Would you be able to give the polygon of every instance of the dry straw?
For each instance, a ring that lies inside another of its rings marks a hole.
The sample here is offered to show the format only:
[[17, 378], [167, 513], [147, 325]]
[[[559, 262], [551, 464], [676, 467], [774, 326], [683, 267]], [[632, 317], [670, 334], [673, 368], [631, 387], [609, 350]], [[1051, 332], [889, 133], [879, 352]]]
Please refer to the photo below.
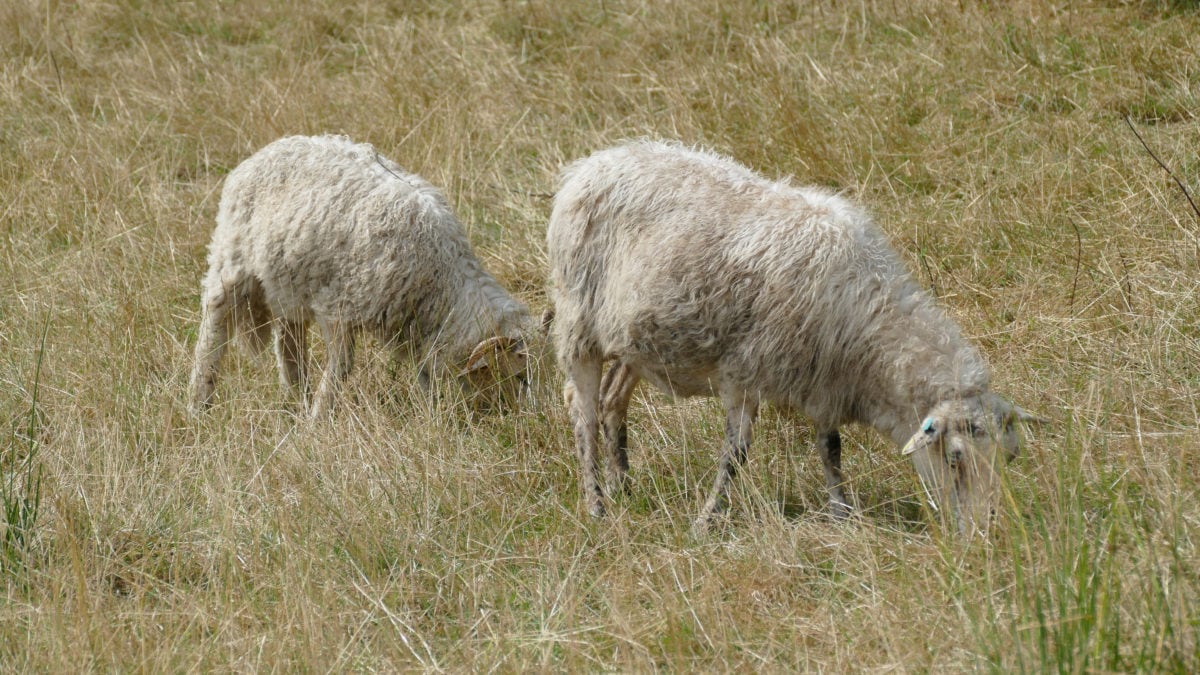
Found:
[[[759, 2], [754, 0], [377, 3], [305, 2], [68, 3], [28, 0], [0, 4], [0, 431], [0, 478], [7, 482], [29, 456], [40, 473], [40, 505], [0, 583], [0, 671], [104, 670], [789, 671], [1197, 671], [1200, 549], [1200, 290], [1195, 223], [1177, 210], [1179, 188], [1200, 176], [1200, 16], [1189, 2]], [[842, 440], [859, 516], [843, 525], [827, 518], [822, 474], [805, 421], [764, 410], [751, 460], [733, 492], [730, 526], [701, 541], [686, 534], [723, 437], [712, 403], [639, 393], [630, 422], [631, 492], [602, 523], [581, 514], [574, 453], [551, 354], [541, 351], [533, 401], [517, 413], [467, 417], [452, 399], [423, 396], [409, 367], [393, 365], [368, 341], [341, 410], [323, 425], [296, 421], [265, 360], [234, 355], [214, 409], [197, 420], [184, 410], [204, 256], [224, 175], [254, 151], [282, 135], [345, 132], [444, 189], [485, 266], [537, 313], [546, 308], [545, 220], [560, 165], [624, 138], [654, 135], [712, 147], [766, 175], [835, 188], [870, 208], [912, 270], [936, 283], [939, 300], [988, 357], [999, 391], [1056, 421], [1033, 435], [1008, 475], [1006, 516], [989, 542], [964, 548], [932, 524], [901, 456], [872, 432], [851, 430]], [[1139, 170], [1128, 159], [1146, 151], [1118, 121], [1126, 116], [1171, 175]]]

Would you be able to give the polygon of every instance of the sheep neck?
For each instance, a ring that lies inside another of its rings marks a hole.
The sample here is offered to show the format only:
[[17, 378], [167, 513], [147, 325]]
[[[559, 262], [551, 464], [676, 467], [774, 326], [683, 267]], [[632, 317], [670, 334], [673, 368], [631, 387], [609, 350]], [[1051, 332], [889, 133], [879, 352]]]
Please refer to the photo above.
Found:
[[978, 395], [988, 390], [990, 377], [986, 364], [979, 351], [962, 336], [957, 326], [927, 294], [910, 281], [899, 288], [897, 301], [890, 304], [893, 309], [886, 317], [887, 327], [880, 333], [891, 338], [873, 341], [879, 348], [873, 363], [877, 370], [879, 388], [862, 403], [864, 421], [892, 437], [895, 442], [902, 443], [912, 434], [920, 419], [940, 402]]
[[453, 296], [450, 302], [451, 311], [434, 340], [433, 348], [443, 353], [446, 358], [453, 362], [462, 361], [480, 341], [496, 335], [519, 337], [523, 326], [522, 320], [527, 314], [524, 307], [503, 289], [491, 274], [484, 269], [473, 255], [463, 256], [462, 264], [456, 270], [455, 279], [447, 279], [447, 286]]

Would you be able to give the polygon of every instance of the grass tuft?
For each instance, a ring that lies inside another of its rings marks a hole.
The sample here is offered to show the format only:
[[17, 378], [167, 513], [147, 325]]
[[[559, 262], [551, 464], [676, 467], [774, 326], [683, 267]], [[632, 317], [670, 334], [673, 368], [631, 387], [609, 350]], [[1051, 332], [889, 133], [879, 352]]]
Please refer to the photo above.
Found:
[[[44, 413], [39, 409], [39, 388], [41, 380], [41, 368], [46, 347], [45, 341], [49, 330], [49, 318], [44, 324], [36, 358], [28, 410], [24, 420], [15, 420], [8, 439], [8, 447], [0, 457], [0, 510], [0, 574], [10, 583], [23, 581], [38, 533], [38, 523], [41, 507], [43, 471], [38, 456], [42, 428], [45, 423]], [[18, 426], [23, 421], [23, 429]]]

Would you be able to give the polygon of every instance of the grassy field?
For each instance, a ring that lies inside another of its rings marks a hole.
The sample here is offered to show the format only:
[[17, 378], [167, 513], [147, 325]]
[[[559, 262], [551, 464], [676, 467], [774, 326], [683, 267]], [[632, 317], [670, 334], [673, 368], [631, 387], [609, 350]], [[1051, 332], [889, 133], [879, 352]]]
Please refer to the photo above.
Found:
[[[802, 670], [1197, 671], [1200, 653], [1200, 217], [1132, 131], [1200, 198], [1200, 10], [1194, 2], [828, 2], [569, 0], [226, 2], [13, 0], [0, 6], [0, 619], [0, 671], [288, 670]], [[765, 412], [726, 527], [700, 541], [687, 533], [714, 470], [723, 421], [716, 403], [639, 393], [630, 417], [634, 491], [601, 523], [582, 515], [573, 448], [551, 353], [541, 354], [536, 401], [518, 413], [474, 418], [413, 388], [412, 372], [365, 344], [346, 404], [328, 424], [306, 425], [290, 416], [270, 360], [232, 351], [213, 411], [199, 420], [186, 414], [186, 383], [199, 315], [198, 285], [223, 177], [253, 151], [283, 134], [345, 132], [445, 188], [486, 265], [537, 312], [546, 307], [544, 226], [561, 164], [626, 137], [669, 137], [723, 151], [766, 174], [835, 187], [868, 206], [919, 276], [988, 354], [998, 391], [1053, 421], [1027, 435], [1026, 452], [1011, 466], [1006, 515], [990, 541], [964, 547], [932, 525], [915, 493], [915, 474], [889, 443], [865, 428], [845, 435], [847, 469], [862, 517], [839, 525], [824, 515], [824, 484], [807, 423]]]

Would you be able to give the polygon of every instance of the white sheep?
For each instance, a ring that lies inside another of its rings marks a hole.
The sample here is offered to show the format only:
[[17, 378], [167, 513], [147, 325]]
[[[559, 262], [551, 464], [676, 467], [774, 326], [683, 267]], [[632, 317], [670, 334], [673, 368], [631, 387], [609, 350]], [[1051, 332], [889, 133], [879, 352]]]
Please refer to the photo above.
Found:
[[525, 306], [510, 296], [481, 265], [443, 195], [429, 183], [379, 155], [372, 146], [333, 136], [293, 137], [274, 141], [234, 168], [225, 182], [208, 256], [209, 269], [202, 285], [202, 317], [191, 379], [193, 409], [207, 408], [214, 394], [221, 357], [229, 338], [238, 334], [259, 351], [272, 331], [281, 382], [307, 403], [307, 325], [315, 320], [326, 341], [327, 360], [310, 412], [315, 419], [330, 412], [339, 385], [351, 370], [356, 333], [365, 330], [374, 333], [400, 356], [420, 358], [420, 380], [427, 387], [433, 378], [456, 368], [468, 391], [509, 397], [523, 375], [527, 356], [523, 339], [532, 323]]
[[[989, 373], [980, 353], [914, 281], [877, 226], [859, 208], [824, 190], [769, 181], [728, 158], [671, 144], [640, 140], [596, 153], [565, 168], [546, 232], [556, 315], [553, 331], [580, 460], [586, 510], [601, 517], [605, 509], [598, 474], [597, 430], [602, 427], [610, 492], [626, 490], [626, 412], [633, 387], [643, 379], [676, 396], [717, 395], [726, 408], [726, 432], [717, 477], [696, 523], [700, 530], [726, 506], [729, 483], [745, 458], [760, 402], [806, 415], [813, 421], [834, 515], [845, 518], [849, 511], [841, 468], [839, 426], [853, 422], [868, 424], [902, 445], [935, 503], [949, 506], [961, 530], [984, 527], [998, 497], [1000, 465], [1019, 451], [1014, 422], [1030, 416], [989, 391]], [[616, 361], [601, 379], [602, 365]]]

